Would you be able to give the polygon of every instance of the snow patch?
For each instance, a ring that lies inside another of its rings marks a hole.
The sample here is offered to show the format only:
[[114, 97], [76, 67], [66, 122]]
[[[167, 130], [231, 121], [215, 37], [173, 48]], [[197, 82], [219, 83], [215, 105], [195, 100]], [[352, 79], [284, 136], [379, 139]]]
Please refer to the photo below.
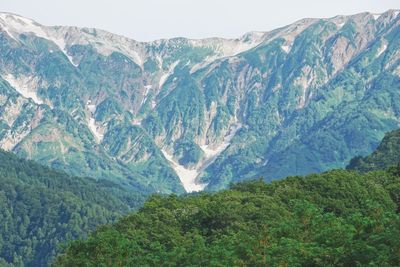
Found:
[[145, 91], [144, 91], [142, 100], [141, 101], [140, 106], [141, 106], [146, 102], [149, 91], [152, 87], [152, 85], [145, 85], [144, 87]]
[[163, 61], [162, 57], [158, 54], [156, 55], [156, 59], [158, 62], [160, 69], [162, 69], [163, 65]]
[[164, 156], [171, 164], [176, 173], [180, 179], [180, 180], [183, 185], [186, 192], [196, 192], [204, 190], [207, 184], [200, 184], [196, 183], [196, 178], [198, 177], [199, 173], [196, 169], [191, 170], [184, 167], [174, 160], [172, 155], [169, 154], [169, 153], [162, 149], [163, 150], [161, 150]]
[[[208, 47], [218, 53], [209, 58], [209, 60], [234, 56], [249, 50], [257, 46], [263, 42], [265, 38], [266, 34], [265, 32], [249, 32], [237, 39], [212, 38], [209, 38], [197, 40], [189, 40], [190, 44], [196, 47]], [[195, 67], [199, 69], [199, 66]]]
[[265, 159], [265, 160], [262, 165], [262, 166], [266, 166], [268, 164], [269, 160], [270, 159]]
[[282, 44], [281, 49], [287, 53], [289, 53], [291, 47], [288, 45], [283, 45]]
[[345, 24], [345, 22], [342, 22], [337, 24], [338, 29], [341, 29]]
[[88, 104], [87, 107], [89, 111], [90, 111], [93, 115], [96, 110], [96, 105]]
[[136, 118], [132, 120], [132, 124], [136, 126], [141, 126], [142, 119], [138, 119]]
[[155, 108], [157, 104], [156, 101], [152, 100], [151, 103], [151, 108], [154, 109]]
[[11, 37], [15, 39], [14, 32], [17, 37], [21, 33], [31, 33], [36, 36], [50, 41], [54, 43], [66, 56], [73, 65], [77, 66], [73, 61], [72, 57], [67, 53], [65, 41], [63, 38], [55, 38], [54, 32], [51, 32], [51, 28], [45, 27], [37, 23], [32, 20], [19, 16], [11, 14], [5, 13], [0, 13], [0, 19], [5, 23], [2, 23], [5, 30]]
[[90, 113], [89, 121], [88, 122], [88, 126], [94, 136], [97, 143], [99, 143], [103, 140], [104, 136], [101, 132], [100, 134], [99, 128], [96, 124], [95, 118], [93, 117], [97, 107], [93, 104], [91, 104], [91, 100], [88, 100], [87, 104], [87, 108]]
[[378, 57], [384, 53], [386, 51], [387, 47], [387, 43], [385, 42], [383, 42], [377, 51], [377, 53], [376, 57]]
[[47, 35], [39, 25], [33, 21], [29, 19], [19, 16], [7, 13], [0, 13], [0, 19], [5, 22], [6, 25], [4, 25], [10, 32], [23, 33], [28, 33], [30, 32], [37, 36], [42, 37], [46, 36], [47, 38]]
[[224, 138], [223, 142], [219, 145], [217, 147], [213, 147], [213, 148], [208, 145], [200, 145], [200, 147], [203, 151], [205, 155], [205, 157], [201, 165], [198, 169], [199, 174], [200, 173], [202, 172], [216, 160], [218, 156], [230, 146], [231, 142], [231, 141], [236, 134], [238, 130], [242, 127], [242, 124], [238, 123], [231, 126], [229, 131], [227, 135]]
[[229, 132], [224, 138], [223, 142], [221, 144], [214, 148], [212, 148], [208, 145], [201, 145], [200, 147], [203, 151], [205, 154], [206, 159], [214, 159], [225, 150], [226, 150], [231, 143], [231, 141], [236, 134], [238, 132], [237, 131], [243, 126], [239, 123], [232, 126]]
[[2, 77], [20, 94], [25, 98], [30, 99], [32, 99], [35, 103], [40, 105], [44, 103], [38, 96], [35, 90], [37, 89], [37, 85], [39, 80], [37, 77], [29, 76], [22, 76], [16, 77], [11, 74], [8, 74]]
[[297, 109], [302, 109], [306, 105], [308, 88], [312, 83], [315, 79], [315, 74], [312, 69], [309, 65], [307, 65], [302, 68], [302, 72], [300, 76], [295, 79], [294, 84], [302, 87], [302, 93], [298, 101]]
[[171, 74], [173, 74], [175, 67], [179, 64], [180, 60], [176, 61], [170, 65], [168, 71], [161, 76], [159, 82], [159, 89], [161, 88]]
[[19, 42], [10, 31], [5, 25], [1, 25], [3, 26], [1, 27], [0, 28], [3, 29], [6, 34], [13, 39], [18, 42]]
[[372, 14], [374, 18], [374, 20], [380, 19], [378, 18], [383, 14]]
[[141, 67], [143, 67], [144, 62], [142, 61], [144, 61], [142, 57], [141, 57], [137, 51], [132, 50], [132, 51], [128, 54], [132, 57], [133, 61]]
[[143, 65], [146, 60], [147, 55], [146, 48], [144, 43], [140, 43], [125, 37], [110, 33], [102, 30], [85, 28], [75, 29], [73, 40], [75, 44], [87, 45], [91, 45], [95, 48], [97, 52], [105, 56], [109, 56], [115, 52], [121, 53], [129, 58], [136, 64], [143, 69]]
[[63, 39], [56, 39], [52, 38], [51, 41], [53, 41], [65, 55], [67, 57], [71, 64], [75, 66], [76, 67], [78, 67], [79, 64], [76, 64], [73, 59], [72, 56], [69, 55], [67, 50], [65, 40]]
[[100, 143], [104, 137], [104, 135], [99, 132], [98, 129], [98, 128], [95, 123], [95, 119], [92, 117], [90, 117], [89, 120], [88, 124], [89, 128], [92, 132], [94, 136], [95, 137], [97, 142]]

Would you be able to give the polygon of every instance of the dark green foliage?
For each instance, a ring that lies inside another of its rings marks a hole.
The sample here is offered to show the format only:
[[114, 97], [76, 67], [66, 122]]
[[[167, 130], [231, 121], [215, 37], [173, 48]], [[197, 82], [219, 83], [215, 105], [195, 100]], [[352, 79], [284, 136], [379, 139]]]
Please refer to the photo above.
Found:
[[399, 207], [400, 177], [386, 172], [377, 172], [362, 175], [354, 172], [336, 170], [327, 173], [302, 177], [290, 177], [284, 180], [265, 184], [262, 180], [236, 184], [228, 190], [213, 194], [202, 194], [178, 197], [173, 195], [167, 197], [157, 196], [150, 198], [138, 212], [126, 217], [115, 224], [101, 227], [85, 241], [76, 241], [71, 243], [65, 254], [57, 258], [54, 266], [367, 266], [398, 266], [400, 262], [400, 216], [396, 211]]
[[400, 130], [396, 130], [386, 134], [382, 141], [375, 151], [371, 154], [365, 157], [357, 156], [352, 159], [346, 169], [361, 171], [359, 172], [364, 172], [376, 170], [383, 170], [396, 165], [400, 160]]
[[59, 244], [67, 240], [85, 237], [89, 231], [98, 225], [112, 222], [116, 218], [143, 203], [144, 197], [136, 193], [131, 193], [111, 182], [101, 180], [97, 181], [87, 178], [72, 177], [62, 172], [52, 170], [33, 162], [20, 159], [10, 153], [0, 151], [0, 267], [7, 263], [17, 266], [46, 266], [60, 249]]

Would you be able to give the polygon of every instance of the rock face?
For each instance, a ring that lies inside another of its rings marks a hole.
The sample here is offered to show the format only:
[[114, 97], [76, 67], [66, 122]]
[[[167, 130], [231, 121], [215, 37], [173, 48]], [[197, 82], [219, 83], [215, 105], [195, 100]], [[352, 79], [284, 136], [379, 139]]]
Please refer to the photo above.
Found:
[[400, 112], [400, 11], [391, 10], [379, 15], [365, 13], [349, 16], [339, 16], [329, 19], [306, 19], [270, 32], [252, 32], [234, 40], [215, 38], [196, 40], [180, 38], [143, 43], [96, 29], [69, 27], [48, 27], [17, 15], [0, 13], [0, 147], [70, 173], [114, 180], [131, 187], [152, 192], [177, 192], [220, 189], [239, 179], [247, 179], [262, 176], [269, 180], [290, 175], [324, 171], [330, 168], [343, 167], [354, 155], [366, 155], [372, 151], [386, 132], [399, 126]]

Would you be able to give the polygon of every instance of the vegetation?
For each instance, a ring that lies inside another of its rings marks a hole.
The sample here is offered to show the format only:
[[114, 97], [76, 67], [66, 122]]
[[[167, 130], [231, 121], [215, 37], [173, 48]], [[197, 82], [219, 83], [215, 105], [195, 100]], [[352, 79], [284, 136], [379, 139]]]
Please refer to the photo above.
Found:
[[[146, 43], [130, 43], [124, 38], [92, 29], [54, 28], [48, 38], [41, 38], [32, 33], [15, 34], [13, 39], [5, 32], [0, 33], [0, 141], [19, 156], [31, 159], [73, 175], [105, 179], [149, 193], [181, 194], [185, 191], [170, 163], [163, 155], [161, 148], [173, 155], [175, 161], [188, 168], [200, 167], [208, 159], [201, 147], [206, 144], [211, 148], [218, 148], [238, 122], [242, 126], [230, 141], [230, 146], [200, 173], [199, 182], [207, 184], [206, 191], [216, 191], [228, 188], [229, 184], [256, 177], [272, 180], [294, 175], [305, 175], [343, 167], [356, 155], [365, 156], [373, 151], [386, 132], [398, 128], [400, 116], [399, 65], [400, 37], [396, 10], [385, 12], [377, 21], [371, 14], [360, 14], [343, 18], [345, 24], [338, 26], [337, 19], [305, 20], [274, 31], [273, 36], [250, 33], [234, 41], [220, 39], [194, 40], [175, 38]], [[24, 97], [9, 82], [11, 76], [21, 84], [35, 77], [31, 88], [45, 104], [40, 105]], [[104, 139], [98, 141], [88, 123], [90, 114]], [[68, 36], [64, 52], [50, 39]], [[89, 112], [88, 100], [93, 113]]]
[[371, 154], [365, 157], [358, 156], [352, 159], [346, 169], [361, 171], [359, 172], [364, 172], [376, 170], [383, 170], [395, 165], [400, 161], [400, 130], [396, 130], [386, 134], [382, 141], [376, 150]]
[[67, 240], [87, 237], [88, 232], [98, 225], [113, 222], [116, 218], [143, 203], [144, 197], [124, 190], [119, 186], [107, 181], [98, 181], [88, 178], [72, 177], [62, 172], [53, 170], [33, 162], [20, 159], [10, 153], [0, 151], [0, 266], [46, 266], [60, 250], [59, 244]]
[[99, 227], [86, 241], [79, 240], [71, 243], [65, 253], [55, 260], [54, 266], [367, 266], [400, 266], [400, 217], [398, 212], [400, 205], [400, 167], [387, 172], [377, 172], [362, 174], [350, 171], [338, 170], [302, 177], [290, 177], [284, 180], [267, 184], [260, 180], [233, 185], [231, 189], [213, 194], [206, 193], [179, 197], [174, 195], [166, 196], [155, 196], [149, 199], [139, 211], [120, 220], [116, 224]]

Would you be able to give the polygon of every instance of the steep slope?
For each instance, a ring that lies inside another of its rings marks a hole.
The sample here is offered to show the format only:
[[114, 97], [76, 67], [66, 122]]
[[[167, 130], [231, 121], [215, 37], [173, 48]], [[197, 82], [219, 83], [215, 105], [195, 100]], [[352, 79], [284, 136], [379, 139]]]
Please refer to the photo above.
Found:
[[144, 43], [95, 29], [68, 27], [48, 27], [14, 14], [0, 13], [0, 108], [5, 111], [0, 114], [0, 147], [71, 173], [110, 179], [135, 189], [150, 192], [181, 193], [185, 191], [216, 190], [226, 187], [237, 179], [247, 179], [263, 175], [269, 180], [296, 174], [306, 174], [344, 166], [353, 156], [370, 154], [386, 132], [399, 127], [400, 47], [400, 19], [398, 10], [391, 10], [378, 16], [368, 13], [324, 19], [306, 19], [270, 32], [252, 32], [234, 40], [215, 38], [196, 40], [181, 38]]
[[[243, 66], [242, 79], [247, 79], [251, 85], [245, 88], [248, 100], [240, 116], [248, 122], [228, 149], [208, 171], [206, 178], [210, 183], [209, 188], [221, 189], [221, 184], [227, 186], [235, 175], [239, 175], [242, 179], [246, 177], [263, 176], [268, 180], [294, 174], [305, 174], [343, 166], [355, 154], [369, 154], [386, 132], [398, 127], [399, 123], [399, 98], [400, 78], [395, 71], [399, 66], [399, 17], [387, 25], [385, 30], [379, 28], [383, 21], [398, 13], [389, 13], [380, 16], [377, 22], [370, 14], [362, 14], [347, 18], [340, 23], [340, 17], [330, 21], [318, 20], [297, 36], [289, 53], [276, 50], [286, 41], [281, 39], [243, 54], [239, 65]], [[378, 55], [377, 51], [384, 41], [389, 44], [385, 53]], [[227, 81], [237, 81], [240, 77], [229, 77]], [[364, 22], [361, 30], [359, 22]], [[216, 79], [220, 79], [220, 75], [215, 75]], [[244, 81], [241, 86], [247, 86]]]
[[144, 196], [124, 190], [122, 187], [107, 181], [97, 181], [87, 178], [72, 177], [62, 172], [53, 170], [33, 162], [20, 159], [14, 155], [0, 150], [0, 266], [6, 266], [10, 264], [14, 266], [48, 266], [60, 248], [60, 244], [70, 239], [83, 238], [99, 224], [111, 223], [117, 218], [142, 204], [144, 200]]
[[259, 181], [234, 185], [232, 189], [212, 194], [202, 194], [183, 197], [172, 196], [150, 198], [140, 211], [124, 218], [115, 224], [100, 228], [85, 241], [77, 241], [72, 243], [65, 254], [58, 257], [54, 266], [248, 266], [366, 266], [373, 265], [398, 266], [400, 257], [400, 243], [398, 237], [400, 229], [399, 201], [400, 178], [383, 172], [362, 175], [354, 172], [340, 171], [332, 171], [327, 173], [302, 177], [292, 177], [269, 184]]
[[[173, 72], [178, 63], [185, 64], [192, 62], [193, 68], [197, 68], [211, 60], [233, 55], [258, 44], [262, 36], [256, 33], [247, 35], [239, 40], [227, 40], [215, 38], [204, 40], [188, 40], [181, 38], [157, 41], [150, 44], [142, 43], [95, 29], [81, 29], [74, 27], [47, 27], [17, 15], [6, 13], [0, 15], [1, 37], [1, 59], [2, 95], [3, 119], [1, 147], [57, 168], [61, 168], [74, 174], [85, 174], [90, 176], [117, 180], [141, 190], [172, 192], [183, 192], [183, 188], [177, 176], [161, 152], [162, 144], [155, 143], [141, 127], [141, 121], [156, 103], [154, 97]], [[32, 110], [26, 112], [26, 116], [19, 113], [27, 104]], [[24, 125], [14, 125], [15, 120]], [[6, 114], [10, 110], [12, 114]]]
[[377, 148], [373, 153], [367, 156], [363, 157], [359, 156], [352, 159], [349, 164], [346, 168], [350, 170], [356, 170], [361, 172], [365, 172], [377, 170], [384, 170], [390, 167], [395, 166], [400, 163], [400, 130], [396, 130], [386, 134], [382, 141]]

